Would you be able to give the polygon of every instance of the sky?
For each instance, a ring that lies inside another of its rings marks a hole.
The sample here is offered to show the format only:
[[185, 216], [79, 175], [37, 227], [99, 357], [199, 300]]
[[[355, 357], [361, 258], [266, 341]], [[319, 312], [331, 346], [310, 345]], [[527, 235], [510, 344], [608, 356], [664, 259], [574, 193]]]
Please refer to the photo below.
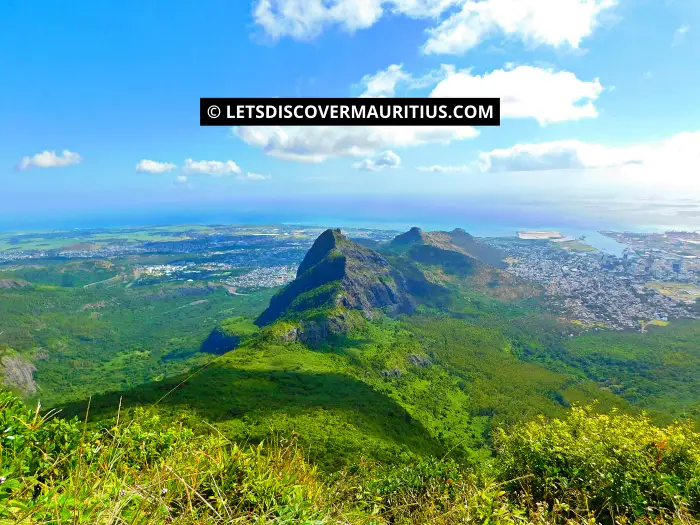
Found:
[[[0, 227], [80, 221], [187, 220], [287, 221], [322, 220], [397, 222], [459, 222], [460, 218], [515, 226], [569, 223], [700, 229], [700, 2], [696, 0], [309, 0], [95, 1], [3, 0], [0, 9]], [[199, 127], [199, 97], [501, 97], [501, 127], [383, 128]]]

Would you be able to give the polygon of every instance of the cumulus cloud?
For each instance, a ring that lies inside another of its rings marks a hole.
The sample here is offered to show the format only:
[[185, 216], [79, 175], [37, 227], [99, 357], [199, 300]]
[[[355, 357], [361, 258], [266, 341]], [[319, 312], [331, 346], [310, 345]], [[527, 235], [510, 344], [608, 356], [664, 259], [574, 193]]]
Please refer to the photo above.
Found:
[[373, 155], [378, 150], [409, 147], [433, 143], [447, 144], [453, 141], [463, 140], [475, 137], [478, 133], [474, 128], [463, 126], [426, 126], [422, 127], [404, 126], [347, 126], [331, 127], [325, 126], [303, 127], [251, 126], [233, 128], [233, 134], [249, 145], [262, 149], [268, 155], [283, 159], [304, 162], [321, 162], [329, 158], [346, 157], [357, 157]]
[[394, 97], [398, 86], [403, 86], [409, 89], [419, 89], [435, 85], [439, 81], [445, 78], [451, 70], [449, 66], [443, 65], [439, 70], [431, 71], [425, 75], [416, 77], [404, 70], [402, 64], [390, 65], [386, 70], [380, 70], [373, 74], [366, 75], [361, 79], [360, 84], [365, 89], [360, 98], [379, 98]]
[[[481, 172], [524, 172], [558, 170], [600, 170], [607, 169], [606, 173], [629, 177], [633, 180], [645, 181], [661, 186], [679, 183], [688, 185], [700, 190], [700, 179], [696, 176], [700, 169], [700, 131], [680, 133], [666, 140], [652, 143], [618, 147], [572, 140], [531, 144], [518, 144], [510, 148], [481, 153], [476, 163]], [[609, 168], [617, 168], [613, 172]]]
[[391, 65], [385, 71], [380, 71], [373, 75], [367, 75], [362, 79], [361, 83], [365, 86], [365, 90], [361, 97], [379, 98], [384, 97], [394, 97], [397, 84], [404, 82], [410, 82], [412, 78], [410, 74], [404, 73], [402, 65]]
[[470, 172], [471, 168], [467, 165], [446, 166], [444, 165], [431, 165], [429, 166], [420, 166], [416, 168], [419, 171], [433, 173], [463, 173]]
[[61, 167], [78, 164], [82, 162], [82, 158], [78, 153], [72, 152], [66, 149], [60, 155], [53, 151], [46, 151], [37, 154], [31, 157], [26, 156], [21, 160], [17, 166], [18, 170], [22, 171], [34, 168], [50, 168]]
[[183, 172], [189, 175], [207, 175], [215, 177], [223, 177], [241, 173], [240, 167], [234, 162], [230, 160], [224, 162], [211, 160], [194, 161], [193, 159], [186, 159], [184, 163]]
[[451, 16], [429, 31], [430, 36], [422, 50], [428, 54], [462, 54], [477, 46], [483, 41], [494, 35], [503, 35], [510, 38], [516, 38], [532, 46], [545, 45], [556, 47], [567, 45], [573, 48], [579, 48], [581, 41], [590, 35], [599, 23], [601, 14], [616, 5], [616, 0], [468, 0], [463, 3], [461, 10]]
[[433, 87], [430, 97], [501, 97], [501, 116], [505, 118], [534, 118], [543, 124], [598, 116], [594, 103], [604, 90], [599, 80], [586, 81], [579, 79], [574, 73], [546, 68], [508, 63], [504, 68], [480, 75], [473, 75], [470, 70], [458, 70], [453, 66], [444, 64], [438, 69], [421, 76], [415, 76], [405, 71], [402, 65], [391, 65], [386, 69], [364, 77], [360, 83], [366, 89], [361, 97], [394, 97], [397, 87], [403, 87], [408, 90]]
[[258, 0], [254, 9], [254, 19], [274, 40], [287, 36], [300, 40], [309, 40], [319, 35], [325, 28], [335, 26], [351, 32], [371, 27], [387, 13], [398, 14], [414, 18], [438, 19], [440, 15], [451, 14], [428, 31], [430, 37], [423, 48], [426, 53], [463, 53], [489, 38], [500, 35], [521, 40], [531, 45], [570, 46], [578, 49], [582, 40], [591, 35], [600, 22], [601, 14], [615, 6], [617, 0]]
[[401, 160], [399, 156], [390, 150], [388, 150], [376, 156], [366, 158], [359, 162], [352, 164], [354, 168], [364, 171], [380, 171], [386, 169], [398, 168], [401, 164]]
[[299, 40], [307, 40], [318, 36], [326, 27], [337, 26], [349, 32], [371, 27], [387, 12], [406, 15], [414, 18], [435, 17], [449, 8], [464, 1], [462, 0], [258, 0], [254, 10], [254, 19], [274, 40], [286, 35]]
[[[534, 118], [542, 125], [550, 123], [598, 116], [594, 103], [604, 89], [598, 80], [584, 81], [569, 72], [561, 72], [529, 66], [519, 66], [506, 70], [499, 70], [481, 75], [472, 75], [469, 70], [457, 70], [454, 66], [444, 65], [438, 69], [416, 77], [405, 71], [401, 65], [393, 65], [385, 70], [364, 77], [362, 83], [365, 87], [364, 97], [392, 97], [398, 85], [406, 86], [409, 90], [435, 86], [429, 96], [436, 97], [501, 97], [501, 116], [505, 118]], [[304, 162], [321, 162], [330, 158], [371, 156], [382, 150], [404, 148], [434, 143], [446, 144], [475, 137], [479, 132], [473, 128], [461, 126], [430, 126], [426, 127], [396, 126], [295, 127], [246, 126], [233, 128], [233, 135], [251, 146], [262, 149], [266, 154], [283, 159]]]
[[603, 87], [598, 79], [591, 81], [583, 81], [570, 72], [521, 65], [510, 69], [502, 69], [481, 75], [474, 75], [468, 70], [458, 70], [448, 66], [446, 77], [440, 81], [431, 93], [431, 97], [501, 97], [501, 117], [506, 118], [534, 118], [542, 125], [550, 123], [596, 117], [598, 113], [594, 103], [603, 91]]
[[267, 180], [271, 178], [271, 176], [257, 173], [248, 172], [244, 174], [240, 174], [235, 177], [239, 180], [252, 181], [256, 181]]
[[176, 164], [159, 162], [151, 160], [143, 159], [136, 166], [136, 171], [139, 172], [157, 174], [169, 172], [177, 167]]

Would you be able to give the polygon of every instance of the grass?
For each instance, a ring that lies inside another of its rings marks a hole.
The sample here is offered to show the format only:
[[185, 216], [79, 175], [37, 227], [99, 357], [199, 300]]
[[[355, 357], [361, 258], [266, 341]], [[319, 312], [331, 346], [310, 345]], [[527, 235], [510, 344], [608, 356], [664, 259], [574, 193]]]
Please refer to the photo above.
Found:
[[657, 291], [657, 292], [670, 297], [676, 300], [692, 304], [699, 300], [700, 300], [700, 287], [691, 283], [669, 282], [663, 282], [655, 281], [647, 283], [647, 287]]
[[554, 245], [559, 247], [563, 249], [567, 249], [571, 251], [578, 252], [593, 252], [597, 250], [593, 247], [580, 241], [572, 240], [574, 241], [555, 242]]
[[400, 467], [364, 460], [326, 475], [307, 461], [305, 450], [293, 439], [274, 439], [256, 446], [234, 443], [215, 431], [203, 434], [191, 430], [177, 418], [164, 419], [144, 409], [129, 416], [117, 411], [118, 417], [91, 431], [79, 419], [67, 420], [51, 415], [42, 417], [10, 395], [0, 391], [0, 523], [63, 524], [208, 524], [367, 525], [539, 524], [656, 523], [696, 524], [700, 509], [700, 436], [686, 426], [654, 427], [648, 419], [611, 413], [598, 415], [588, 407], [574, 408], [561, 419], [540, 419], [517, 427], [511, 432], [499, 431], [495, 457], [471, 466], [432, 456]]
[[[247, 339], [234, 351], [223, 355], [193, 375], [182, 375], [92, 398], [92, 423], [112, 416], [121, 396], [125, 410], [158, 403], [158, 411], [166, 418], [185, 410], [191, 414], [187, 424], [202, 431], [204, 419], [233, 441], [259, 443], [275, 435], [296, 435], [309, 456], [323, 471], [334, 471], [365, 459], [401, 464], [432, 455], [445, 455], [467, 461], [486, 457], [494, 427], [543, 413], [552, 416], [562, 415], [570, 403], [600, 398], [602, 407], [627, 407], [627, 402], [586, 379], [549, 370], [543, 365], [522, 362], [514, 354], [511, 340], [500, 331], [455, 319], [430, 315], [360, 324], [349, 336], [335, 337], [315, 347], [278, 341], [285, 328], [276, 324]], [[86, 404], [81, 402], [64, 406], [67, 413], [84, 417]]]

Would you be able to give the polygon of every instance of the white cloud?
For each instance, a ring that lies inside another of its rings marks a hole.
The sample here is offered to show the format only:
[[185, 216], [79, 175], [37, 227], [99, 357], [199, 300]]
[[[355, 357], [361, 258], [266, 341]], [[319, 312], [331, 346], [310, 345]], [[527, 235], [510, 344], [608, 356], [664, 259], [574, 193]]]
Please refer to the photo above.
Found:
[[269, 180], [272, 176], [255, 173], [248, 172], [244, 174], [240, 174], [236, 177], [238, 180], [253, 181]]
[[671, 46], [674, 47], [680, 46], [685, 40], [685, 35], [689, 32], [690, 28], [687, 24], [677, 29], [675, 33], [674, 32], [674, 37]]
[[501, 97], [501, 116], [507, 118], [534, 118], [542, 125], [549, 123], [595, 117], [599, 114], [593, 104], [604, 90], [598, 79], [591, 81], [583, 81], [570, 72], [539, 68], [532, 66], [520, 66], [507, 70], [502, 69], [481, 75], [472, 75], [468, 69], [458, 71], [453, 68], [447, 68], [448, 74], [435, 88], [431, 93], [431, 97]]
[[143, 159], [136, 166], [136, 171], [138, 172], [158, 174], [168, 172], [176, 168], [177, 166], [171, 163], [164, 163], [151, 160]]
[[176, 176], [176, 182], [179, 183], [186, 183], [188, 180], [187, 176], [183, 175], [180, 175]]
[[329, 158], [346, 157], [356, 157], [372, 155], [378, 150], [410, 147], [433, 143], [447, 144], [453, 141], [463, 140], [475, 137], [478, 133], [474, 128], [463, 126], [426, 126], [422, 127], [404, 126], [347, 126], [331, 127], [325, 126], [303, 127], [251, 126], [233, 128], [234, 135], [250, 145], [264, 150], [266, 154], [283, 159], [304, 162], [321, 162]]
[[331, 3], [324, 0], [258, 0], [254, 10], [254, 16], [257, 23], [262, 26], [269, 35], [275, 39], [285, 36], [289, 36], [300, 40], [313, 38], [320, 34], [326, 25], [339, 25], [350, 32], [370, 27], [383, 15], [382, 0], [337, 0]]
[[397, 84], [404, 82], [410, 82], [412, 78], [410, 74], [404, 73], [402, 65], [391, 65], [386, 70], [380, 71], [372, 75], [367, 75], [361, 80], [361, 84], [365, 85], [365, 90], [361, 97], [394, 97]]
[[[314, 39], [327, 27], [335, 26], [350, 32], [371, 27], [387, 13], [399, 14], [414, 18], [426, 18], [434, 20], [447, 13], [453, 13], [429, 31], [429, 39], [423, 48], [426, 53], [464, 53], [488, 38], [498, 35], [519, 39], [531, 45], [542, 45], [579, 47], [582, 40], [590, 35], [600, 22], [601, 14], [615, 6], [617, 0], [258, 0], [253, 13], [256, 21], [273, 40], [288, 36], [300, 40]], [[452, 12], [453, 7], [458, 7], [458, 12]]]
[[599, 23], [601, 13], [615, 6], [617, 0], [468, 0], [463, 3], [461, 10], [451, 16], [429, 31], [430, 37], [423, 49], [427, 54], [463, 54], [494, 35], [503, 35], [521, 40], [531, 46], [546, 45], [557, 47], [567, 45], [573, 48], [579, 48], [581, 41], [590, 35]]
[[184, 163], [183, 172], [190, 175], [209, 175], [215, 177], [223, 177], [241, 173], [240, 167], [234, 162], [230, 160], [224, 162], [211, 160], [211, 161], [204, 160], [200, 161], [195, 161], [191, 159], [186, 159]]
[[573, 140], [533, 144], [519, 144], [507, 149], [502, 149], [480, 154], [477, 164], [482, 172], [524, 172], [556, 170], [589, 170], [600, 171], [611, 177], [621, 177], [633, 182], [648, 183], [659, 187], [681, 185], [700, 190], [700, 179], [697, 174], [700, 170], [700, 131], [680, 133], [664, 141], [620, 147], [615, 147]]
[[592, 144], [574, 140], [530, 144], [518, 144], [508, 149], [499, 149], [480, 154], [478, 162], [479, 168], [484, 172], [537, 171], [572, 169], [581, 169], [610, 167], [641, 163], [640, 152], [621, 148], [611, 148], [598, 144]]
[[374, 74], [365, 75], [360, 82], [360, 86], [364, 86], [364, 91], [360, 98], [377, 98], [394, 97], [398, 86], [402, 85], [409, 89], [419, 89], [428, 87], [434, 85], [447, 76], [453, 69], [449, 66], [443, 65], [440, 69], [432, 71], [423, 76], [415, 77], [411, 74], [404, 71], [402, 64], [395, 64], [390, 66], [385, 70], [378, 71]]
[[366, 158], [359, 162], [352, 164], [354, 168], [364, 171], [380, 171], [386, 169], [391, 169], [398, 168], [401, 164], [401, 160], [399, 156], [390, 150], [388, 150], [376, 156]]
[[25, 156], [20, 162], [16, 168], [21, 171], [33, 168], [48, 168], [61, 167], [78, 164], [82, 161], [82, 157], [77, 153], [67, 150], [63, 150], [61, 154], [57, 155], [55, 151], [46, 151], [37, 154], [31, 157]]
[[328, 26], [338, 26], [351, 33], [357, 30], [371, 27], [387, 12], [406, 15], [415, 18], [436, 17], [450, 7], [465, 0], [258, 0], [253, 13], [256, 21], [274, 40], [287, 35], [299, 40], [308, 40], [317, 36]]
[[[401, 84], [413, 89], [435, 86], [430, 97], [501, 97], [501, 116], [505, 118], [534, 118], [542, 125], [550, 123], [598, 116], [594, 102], [604, 90], [599, 81], [582, 81], [571, 72], [561, 72], [529, 66], [519, 66], [509, 70], [497, 70], [482, 76], [474, 75], [468, 70], [457, 71], [453, 66], [446, 65], [425, 75], [416, 77], [404, 71], [401, 65], [393, 65], [385, 70], [364, 77], [361, 82], [365, 87], [364, 96], [394, 96], [397, 85]], [[262, 149], [268, 155], [283, 159], [304, 162], [321, 162], [329, 158], [370, 156], [381, 150], [397, 149], [435, 143], [446, 144], [475, 137], [479, 134], [475, 128], [460, 126], [435, 126], [423, 127], [401, 126], [343, 126], [335, 127], [321, 126], [305, 127], [245, 126], [233, 128], [233, 135], [251, 146]]]
[[416, 168], [418, 171], [434, 173], [465, 173], [471, 171], [470, 167], [466, 165], [449, 166], [437, 165], [431, 165], [429, 166], [420, 166]]

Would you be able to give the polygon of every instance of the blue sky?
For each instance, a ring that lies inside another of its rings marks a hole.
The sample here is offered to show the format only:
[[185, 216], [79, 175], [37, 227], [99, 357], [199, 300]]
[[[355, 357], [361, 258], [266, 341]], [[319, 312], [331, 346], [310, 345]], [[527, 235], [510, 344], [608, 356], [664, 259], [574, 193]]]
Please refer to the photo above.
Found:
[[[509, 203], [536, 209], [639, 225], [700, 226], [700, 3], [696, 0], [286, 0], [171, 2], [133, 0], [116, 3], [74, 0], [68, 4], [45, 1], [5, 0], [0, 6], [0, 186], [0, 222], [21, 224], [74, 215], [147, 213], [196, 217], [198, 210], [237, 210], [261, 217], [286, 207], [287, 215], [305, 215], [316, 206], [326, 218], [345, 204], [344, 216], [359, 219], [389, 202], [397, 215], [408, 215], [415, 202], [430, 200], [430, 215], [440, 214], [440, 202]], [[199, 97], [276, 96], [499, 96], [504, 98], [501, 128], [429, 130], [200, 128], [198, 112]], [[356, 144], [352, 155], [344, 144]]]

